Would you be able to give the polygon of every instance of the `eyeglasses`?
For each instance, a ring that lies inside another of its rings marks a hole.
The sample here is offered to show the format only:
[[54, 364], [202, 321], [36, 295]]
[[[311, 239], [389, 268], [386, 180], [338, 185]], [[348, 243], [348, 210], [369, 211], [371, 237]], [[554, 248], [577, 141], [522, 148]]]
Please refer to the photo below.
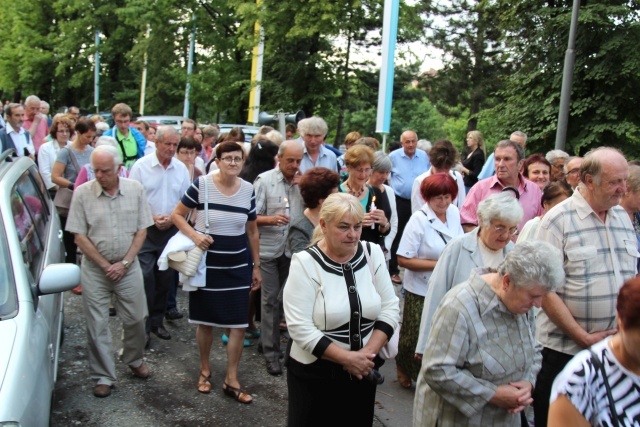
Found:
[[115, 120], [115, 123], [118, 125], [128, 125], [130, 123], [130, 119], [126, 119], [124, 120]]
[[372, 168], [368, 168], [364, 169], [356, 169], [353, 171], [359, 174], [369, 174], [372, 170]]
[[567, 175], [574, 174], [576, 174], [580, 172], [580, 168], [575, 168], [567, 172]]
[[224, 158], [219, 159], [227, 164], [231, 164], [235, 162], [237, 164], [238, 164], [242, 163], [244, 159], [240, 157], [222, 157]]
[[499, 226], [491, 225], [491, 228], [497, 233], [502, 234], [506, 231], [510, 235], [514, 235], [518, 233], [518, 229], [517, 227], [507, 228], [503, 226]]
[[196, 154], [196, 150], [183, 150], [179, 152], [179, 154], [187, 156], [195, 156]]

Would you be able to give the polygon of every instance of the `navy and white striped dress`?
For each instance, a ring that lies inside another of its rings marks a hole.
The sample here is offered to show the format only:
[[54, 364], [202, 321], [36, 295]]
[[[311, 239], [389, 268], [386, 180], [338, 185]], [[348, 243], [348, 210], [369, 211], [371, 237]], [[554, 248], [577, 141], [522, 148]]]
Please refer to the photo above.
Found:
[[209, 234], [214, 239], [206, 254], [206, 286], [189, 293], [189, 322], [219, 327], [239, 328], [248, 326], [248, 316], [249, 296], [253, 266], [245, 228], [247, 221], [256, 221], [255, 193], [251, 184], [242, 179], [240, 189], [233, 196], [226, 196], [219, 191], [211, 176], [202, 176], [189, 187], [182, 199], [182, 203], [190, 209], [197, 208], [198, 212], [195, 229], [200, 232], [205, 232], [204, 207], [204, 179], [208, 179], [208, 211], [210, 226]]

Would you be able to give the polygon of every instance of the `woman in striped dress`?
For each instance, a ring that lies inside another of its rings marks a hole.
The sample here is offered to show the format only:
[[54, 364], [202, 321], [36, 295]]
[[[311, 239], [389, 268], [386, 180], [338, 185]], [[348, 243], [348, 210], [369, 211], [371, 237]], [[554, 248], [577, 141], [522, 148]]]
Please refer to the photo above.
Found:
[[[229, 341], [227, 347], [227, 371], [223, 386], [223, 392], [241, 403], [252, 403], [252, 398], [240, 385], [237, 374], [243, 347], [244, 333], [247, 326], [249, 294], [251, 290], [258, 290], [262, 281], [259, 266], [259, 240], [256, 222], [255, 197], [252, 185], [238, 177], [245, 157], [244, 151], [236, 142], [225, 142], [216, 147], [216, 163], [220, 172], [201, 177], [191, 185], [174, 211], [172, 218], [177, 227], [194, 241], [196, 245], [206, 251], [206, 286], [189, 294], [189, 322], [197, 325], [196, 336], [200, 354], [200, 375], [198, 383], [198, 392], [209, 393], [211, 389], [211, 372], [209, 358], [213, 337], [213, 327], [230, 328]], [[198, 211], [195, 227], [191, 227], [186, 220], [186, 216], [195, 207]], [[204, 234], [206, 227], [204, 206], [205, 200], [208, 205], [209, 234]], [[205, 187], [208, 191], [205, 197]]]

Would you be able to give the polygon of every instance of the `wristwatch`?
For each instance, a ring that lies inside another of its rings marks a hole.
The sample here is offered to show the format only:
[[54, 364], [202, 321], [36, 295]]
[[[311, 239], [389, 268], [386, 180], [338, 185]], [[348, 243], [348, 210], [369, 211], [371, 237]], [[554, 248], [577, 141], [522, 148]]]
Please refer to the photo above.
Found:
[[124, 260], [121, 261], [123, 265], [126, 268], [124, 269], [128, 269], [130, 265], [130, 262], [126, 260], [122, 259]]

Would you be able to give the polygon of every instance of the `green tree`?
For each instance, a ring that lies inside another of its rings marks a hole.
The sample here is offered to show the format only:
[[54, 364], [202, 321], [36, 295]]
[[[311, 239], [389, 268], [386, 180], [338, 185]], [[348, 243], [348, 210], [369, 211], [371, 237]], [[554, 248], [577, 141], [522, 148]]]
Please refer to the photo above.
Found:
[[[639, 3], [619, 0], [584, 1], [580, 11], [575, 53], [576, 57], [566, 149], [570, 153], [581, 153], [590, 148], [602, 145], [617, 146], [630, 155], [637, 156], [640, 150], [637, 143], [640, 137], [640, 113], [637, 108], [637, 95], [640, 91], [640, 52], [637, 47], [640, 40]], [[504, 42], [510, 47], [513, 62], [518, 64], [518, 69], [506, 80], [504, 88], [499, 94], [505, 99], [494, 111], [498, 126], [505, 134], [516, 127], [527, 132], [532, 150], [544, 152], [554, 147], [565, 50], [567, 45], [571, 11], [571, 1], [528, 1], [514, 2], [506, 0], [502, 2], [503, 25], [509, 35]], [[521, 26], [522, 21], [529, 22], [527, 26]]]

